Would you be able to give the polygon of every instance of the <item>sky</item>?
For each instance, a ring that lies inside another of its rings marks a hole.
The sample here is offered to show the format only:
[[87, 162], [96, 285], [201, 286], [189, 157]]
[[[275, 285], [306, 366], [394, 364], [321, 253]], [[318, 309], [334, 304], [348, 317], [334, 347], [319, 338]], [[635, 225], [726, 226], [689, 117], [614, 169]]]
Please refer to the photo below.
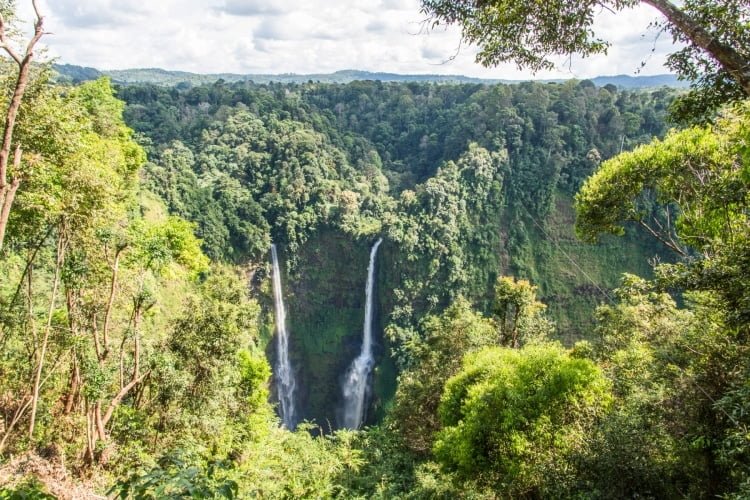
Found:
[[[506, 79], [547, 78], [585, 78], [604, 75], [648, 75], [668, 72], [663, 66], [666, 54], [674, 50], [668, 33], [659, 34], [650, 24], [659, 19], [657, 11], [645, 5], [615, 14], [603, 10], [596, 18], [595, 33], [612, 43], [608, 55], [584, 59], [560, 60], [557, 69], [535, 74], [518, 70], [513, 63], [487, 69], [474, 62], [476, 48], [460, 44], [460, 31], [457, 27], [426, 29], [418, 0], [38, 0], [49, 33], [43, 40], [49, 55], [60, 62], [104, 69], [159, 68], [200, 73], [311, 74], [350, 69], [407, 74], [459, 74], [476, 77]], [[31, 0], [16, 0], [21, 18], [32, 21]]]

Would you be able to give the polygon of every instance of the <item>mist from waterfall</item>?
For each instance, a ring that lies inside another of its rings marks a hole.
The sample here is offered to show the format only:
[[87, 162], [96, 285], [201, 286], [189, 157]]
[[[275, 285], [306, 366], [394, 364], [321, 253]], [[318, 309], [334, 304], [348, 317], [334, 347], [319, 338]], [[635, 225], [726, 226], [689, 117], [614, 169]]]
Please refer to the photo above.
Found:
[[367, 275], [365, 313], [363, 332], [363, 340], [360, 354], [351, 364], [343, 380], [343, 388], [344, 402], [342, 424], [344, 428], [355, 429], [360, 427], [364, 420], [365, 400], [368, 387], [368, 380], [374, 364], [372, 348], [373, 320], [374, 312], [373, 303], [374, 299], [373, 294], [375, 282], [375, 265], [378, 249], [382, 241], [382, 237], [371, 248]]
[[280, 269], [276, 246], [271, 244], [272, 268], [272, 275], [276, 326], [276, 353], [275, 374], [280, 416], [285, 427], [292, 430], [296, 427], [296, 419], [294, 401], [294, 395], [296, 387], [293, 370], [289, 358], [289, 339], [286, 324], [286, 312], [284, 304]]

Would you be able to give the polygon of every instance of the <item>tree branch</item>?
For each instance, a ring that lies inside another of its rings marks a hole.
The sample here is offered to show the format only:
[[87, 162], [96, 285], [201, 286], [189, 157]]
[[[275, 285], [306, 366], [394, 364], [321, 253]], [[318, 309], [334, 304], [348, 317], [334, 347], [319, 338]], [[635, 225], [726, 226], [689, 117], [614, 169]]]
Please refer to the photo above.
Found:
[[10, 42], [7, 37], [6, 30], [6, 22], [4, 16], [0, 12], [0, 46], [16, 63], [20, 65], [22, 61], [21, 57], [16, 53], [10, 44]]
[[104, 358], [106, 358], [109, 352], [109, 330], [111, 321], [111, 317], [117, 288], [117, 282], [119, 262], [124, 247], [118, 247], [115, 254], [112, 269], [112, 273], [109, 296], [106, 308], [103, 329], [104, 354]]
[[683, 257], [687, 257], [687, 253], [681, 248], [677, 245], [671, 241], [671, 236], [669, 240], [668, 240], [663, 237], [656, 231], [652, 228], [644, 221], [641, 219], [636, 221], [648, 231], [651, 235], [657, 239], [665, 245]]
[[696, 22], [682, 10], [667, 0], [641, 0], [645, 3], [659, 10], [667, 19], [673, 25], [683, 33], [691, 42], [714, 58], [739, 84], [746, 95], [750, 97], [750, 63], [738, 52], [733, 48], [720, 42], [716, 37]]
[[125, 385], [111, 401], [104, 416], [101, 419], [101, 425], [106, 426], [116, 408], [133, 387], [144, 380], [151, 373], [150, 369], [138, 377], [134, 377], [127, 385]]

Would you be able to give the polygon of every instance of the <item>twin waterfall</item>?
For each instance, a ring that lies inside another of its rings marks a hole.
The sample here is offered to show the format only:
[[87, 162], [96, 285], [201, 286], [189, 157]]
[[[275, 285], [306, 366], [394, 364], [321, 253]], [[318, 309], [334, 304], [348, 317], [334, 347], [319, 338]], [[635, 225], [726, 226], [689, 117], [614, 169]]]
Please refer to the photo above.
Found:
[[[363, 423], [365, 416], [365, 402], [369, 379], [374, 363], [373, 348], [373, 333], [375, 266], [378, 249], [382, 241], [382, 237], [373, 246], [370, 253], [366, 286], [366, 297], [362, 347], [359, 355], [351, 364], [343, 380], [343, 392], [344, 400], [342, 426], [351, 429], [358, 429]], [[279, 412], [284, 426], [292, 431], [297, 425], [295, 402], [295, 393], [296, 385], [293, 371], [289, 358], [289, 339], [286, 327], [286, 313], [283, 298], [281, 275], [276, 246], [271, 244], [273, 292], [274, 296], [276, 327], [276, 360], [275, 367], [276, 386], [279, 403]]]
[[370, 253], [366, 286], [366, 298], [362, 348], [360, 354], [352, 363], [343, 381], [344, 406], [343, 411], [343, 427], [351, 429], [358, 429], [362, 424], [364, 420], [365, 399], [369, 376], [372, 370], [374, 363], [372, 348], [373, 294], [375, 279], [375, 265], [378, 248], [382, 242], [382, 237], [373, 246]]
[[276, 246], [272, 244], [271, 251], [273, 270], [272, 274], [276, 324], [276, 358], [275, 370], [277, 391], [280, 407], [280, 416], [285, 427], [292, 430], [297, 426], [294, 402], [295, 383], [294, 375], [289, 358], [289, 339], [286, 327], [286, 313], [283, 298], [280, 269]]

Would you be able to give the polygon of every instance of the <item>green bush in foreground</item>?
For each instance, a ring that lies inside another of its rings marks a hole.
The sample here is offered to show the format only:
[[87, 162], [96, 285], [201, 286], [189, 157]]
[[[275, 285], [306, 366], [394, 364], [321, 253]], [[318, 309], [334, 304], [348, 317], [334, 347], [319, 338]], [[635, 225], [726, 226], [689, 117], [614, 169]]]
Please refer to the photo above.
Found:
[[529, 345], [519, 350], [493, 347], [466, 356], [462, 370], [447, 382], [439, 410], [443, 428], [438, 434], [434, 449], [437, 459], [460, 476], [490, 485], [504, 494], [516, 495], [561, 493], [574, 481], [576, 457], [585, 452], [587, 432], [597, 418], [605, 412], [611, 400], [609, 383], [597, 366], [589, 360], [572, 358], [564, 348], [556, 344]]

